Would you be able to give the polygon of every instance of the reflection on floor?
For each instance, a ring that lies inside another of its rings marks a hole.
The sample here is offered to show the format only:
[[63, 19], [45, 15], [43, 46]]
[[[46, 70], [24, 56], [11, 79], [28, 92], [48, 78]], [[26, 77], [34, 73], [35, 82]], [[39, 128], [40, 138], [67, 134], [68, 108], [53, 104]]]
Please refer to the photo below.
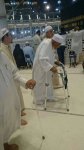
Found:
[[[42, 107], [37, 108], [41, 111], [36, 111], [33, 102], [32, 92], [30, 90], [26, 90], [22, 88], [22, 93], [23, 93], [26, 110], [25, 111], [27, 115], [24, 118], [28, 121], [28, 125], [24, 127], [21, 127], [21, 130], [19, 134], [17, 133], [15, 134], [15, 138], [11, 139], [11, 143], [14, 142], [18, 144], [20, 148], [20, 150], [66, 150], [74, 150], [72, 149], [79, 150], [83, 150], [84, 148], [84, 119], [84, 73], [83, 73], [81, 65], [79, 65], [75, 68], [72, 68], [66, 67], [69, 83], [69, 91], [70, 95], [69, 104], [69, 112], [66, 111], [65, 103], [55, 100], [57, 101], [47, 105], [49, 106], [46, 112]], [[32, 75], [32, 71], [30, 70], [20, 70], [21, 74], [28, 79], [30, 79]], [[58, 93], [62, 93], [62, 89], [59, 89]], [[43, 135], [45, 136], [45, 140], [41, 140]]]

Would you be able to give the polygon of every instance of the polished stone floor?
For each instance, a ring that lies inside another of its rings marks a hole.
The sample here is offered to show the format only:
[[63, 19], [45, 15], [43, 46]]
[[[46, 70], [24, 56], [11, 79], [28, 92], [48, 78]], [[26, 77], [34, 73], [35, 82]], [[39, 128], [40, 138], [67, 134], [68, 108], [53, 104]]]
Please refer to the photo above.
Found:
[[[21, 150], [83, 150], [84, 148], [84, 73], [83, 73], [81, 65], [79, 65], [75, 68], [69, 68], [67, 65], [66, 68], [69, 82], [68, 84], [70, 97], [69, 100], [69, 112], [66, 111], [66, 105], [65, 101], [61, 101], [57, 99], [56, 98], [56, 102], [48, 103], [47, 106], [47, 111], [44, 111], [44, 107], [43, 106], [37, 107], [33, 104], [33, 98], [31, 90], [26, 90], [22, 88], [22, 91], [24, 99], [26, 116], [22, 117], [28, 121], [28, 125], [24, 126], [26, 127], [21, 127], [21, 130], [16, 132], [13, 136], [11, 140], [11, 143], [15, 142], [19, 145], [20, 149]], [[32, 71], [30, 70], [20, 70], [20, 72], [25, 78], [30, 79], [32, 76]], [[58, 95], [63, 96], [63, 89], [59, 89], [56, 91]], [[45, 136], [45, 140], [42, 140], [42, 136]]]

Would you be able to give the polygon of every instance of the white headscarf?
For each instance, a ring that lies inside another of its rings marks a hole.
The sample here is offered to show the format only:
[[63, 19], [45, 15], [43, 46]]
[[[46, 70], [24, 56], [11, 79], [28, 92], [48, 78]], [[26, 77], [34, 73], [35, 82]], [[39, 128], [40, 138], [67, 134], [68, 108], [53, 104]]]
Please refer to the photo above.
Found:
[[10, 32], [9, 31], [7, 28], [2, 28], [0, 31], [0, 39], [5, 35]]
[[53, 40], [61, 44], [63, 43], [63, 37], [62, 36], [58, 34], [54, 34], [54, 36], [52, 38]]
[[45, 33], [51, 30], [53, 30], [52, 26], [46, 26], [45, 29]]

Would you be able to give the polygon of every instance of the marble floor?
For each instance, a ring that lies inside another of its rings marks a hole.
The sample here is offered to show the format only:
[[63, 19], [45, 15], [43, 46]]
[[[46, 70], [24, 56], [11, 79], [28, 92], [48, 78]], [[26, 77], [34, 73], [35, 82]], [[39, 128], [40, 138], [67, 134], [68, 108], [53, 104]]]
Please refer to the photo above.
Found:
[[[75, 68], [70, 68], [66, 65], [66, 69], [68, 77], [68, 84], [70, 97], [69, 100], [69, 112], [66, 111], [66, 106], [65, 102], [61, 102], [57, 100], [56, 102], [51, 103], [47, 104], [47, 109], [45, 112], [44, 107], [36, 107], [33, 103], [33, 98], [31, 90], [26, 90], [22, 88], [22, 91], [24, 99], [26, 116], [22, 117], [28, 121], [28, 125], [20, 128], [22, 129], [13, 134], [11, 138], [10, 143], [15, 143], [19, 145], [20, 149], [21, 150], [70, 150], [83, 150], [84, 148], [84, 73], [83, 73], [81, 65], [79, 65]], [[20, 74], [22, 74], [25, 78], [30, 79], [32, 76], [32, 71], [30, 70], [20, 70]], [[62, 89], [58, 89], [58, 94], [61, 93], [62, 95]], [[42, 139], [42, 136], [45, 136], [45, 140]]]

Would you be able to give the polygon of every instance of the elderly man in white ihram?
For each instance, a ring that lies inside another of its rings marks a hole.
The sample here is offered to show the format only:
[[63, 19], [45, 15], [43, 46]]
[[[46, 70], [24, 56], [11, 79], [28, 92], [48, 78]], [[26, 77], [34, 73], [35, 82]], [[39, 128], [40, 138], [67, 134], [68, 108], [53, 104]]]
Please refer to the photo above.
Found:
[[49, 101], [53, 101], [53, 94], [52, 77], [52, 73], [56, 73], [58, 68], [54, 67], [55, 55], [55, 49], [59, 47], [63, 41], [62, 35], [61, 37], [59, 34], [54, 34], [54, 35], [48, 42], [47, 40], [47, 45], [43, 40], [37, 49], [33, 65], [33, 79], [37, 80], [36, 81], [36, 85], [33, 91], [34, 100], [34, 104], [35, 103], [39, 105], [44, 104], [46, 94], [46, 90], [45, 83], [47, 82], [49, 85], [47, 89], [47, 98]]
[[35, 85], [36, 82], [33, 80], [32, 79], [27, 81], [27, 80], [21, 77], [17, 71], [17, 69], [14, 65], [3, 52], [0, 52], [0, 150], [18, 150], [18, 149], [17, 145], [10, 145], [9, 146], [8, 141], [13, 132], [20, 128], [21, 120], [21, 113], [20, 98], [18, 94], [18, 93], [14, 80], [15, 80], [21, 84], [24, 88], [28, 88], [32, 89]]
[[4, 52], [0, 51], [0, 150], [18, 150], [18, 146], [14, 144], [9, 145], [8, 142], [8, 141], [10, 137], [16, 130], [20, 128], [21, 120], [21, 110], [20, 99], [15, 83], [15, 81], [19, 83], [25, 88], [27, 89], [28, 88], [33, 89], [36, 83], [35, 81], [31, 79], [32, 80], [27, 80], [21, 77], [18, 72], [16, 66], [14, 64], [7, 56]]
[[[6, 28], [2, 28], [0, 31], [0, 40], [1, 38], [0, 51], [2, 51], [4, 54], [5, 52], [5, 54], [12, 63], [14, 63], [15, 66], [16, 64], [15, 59], [14, 59], [10, 45], [11, 44], [13, 40], [11, 35], [8, 29]], [[24, 104], [23, 96], [21, 91], [20, 84], [19, 83], [15, 81], [16, 87], [20, 98], [21, 110], [21, 116], [24, 116], [25, 115], [24, 110], [25, 107]], [[21, 125], [26, 125], [27, 123], [27, 121], [23, 119], [21, 119]]]

